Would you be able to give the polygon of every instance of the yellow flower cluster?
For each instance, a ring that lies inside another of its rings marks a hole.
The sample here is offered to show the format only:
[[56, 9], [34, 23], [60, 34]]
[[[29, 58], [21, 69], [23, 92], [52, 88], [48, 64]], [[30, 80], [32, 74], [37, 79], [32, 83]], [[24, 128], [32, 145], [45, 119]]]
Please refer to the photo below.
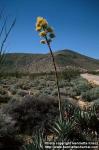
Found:
[[38, 34], [42, 37], [46, 36], [47, 32], [46, 34], [46, 31], [42, 31]]
[[39, 31], [44, 27], [46, 27], [48, 24], [46, 20], [47, 19], [45, 19], [42, 17], [37, 17], [36, 30]]
[[53, 32], [53, 29], [50, 27], [48, 27], [47, 30], [47, 32]]
[[41, 40], [41, 42], [42, 44], [46, 44], [46, 40], [47, 38], [47, 43], [48, 41], [49, 43], [53, 40], [51, 39], [55, 37], [54, 31], [53, 33], [53, 28], [49, 26], [47, 20], [42, 17], [37, 17], [36, 28], [36, 29], [39, 33], [39, 37], [40, 36], [44, 38], [46, 37], [46, 39], [44, 40]]
[[42, 44], [46, 44], [46, 41], [45, 40], [41, 40], [40, 43]]

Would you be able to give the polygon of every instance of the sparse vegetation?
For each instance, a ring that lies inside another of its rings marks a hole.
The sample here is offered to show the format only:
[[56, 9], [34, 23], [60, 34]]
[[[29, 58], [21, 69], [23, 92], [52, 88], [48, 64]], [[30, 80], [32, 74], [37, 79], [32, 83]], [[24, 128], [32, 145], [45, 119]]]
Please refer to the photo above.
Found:
[[[47, 75], [39, 75], [32, 79], [31, 80], [29, 76], [24, 76], [20, 78], [13, 77], [7, 78], [2, 78], [2, 81], [0, 85], [0, 94], [4, 96], [5, 95], [9, 97], [9, 100], [5, 102], [7, 104], [3, 105], [4, 102], [1, 103], [1, 109], [0, 107], [1, 114], [8, 115], [14, 122], [14, 129], [17, 129], [17, 133], [20, 135], [21, 133], [23, 137], [26, 135], [35, 137], [37, 134], [37, 130], [41, 128], [42, 129], [43, 127], [43, 140], [47, 137], [49, 140], [48, 136], [52, 133], [52, 137], [55, 136], [54, 138], [58, 140], [58, 134], [52, 130], [54, 123], [55, 122], [59, 123], [57, 119], [58, 119], [58, 110], [57, 91], [57, 89], [55, 93], [56, 84], [55, 86], [54, 75], [49, 74]], [[67, 102], [68, 97], [70, 97], [74, 98], [77, 96], [82, 97], [83, 94], [92, 90], [93, 91], [98, 90], [98, 87], [92, 87], [86, 80], [81, 77], [77, 76], [78, 77], [73, 78], [69, 81], [64, 79], [59, 81], [60, 85], [60, 89], [62, 98], [63, 96], [62, 103], [62, 111], [63, 109], [62, 116], [63, 116], [68, 120], [68, 124], [66, 124], [67, 121], [63, 119], [64, 129], [66, 129], [64, 137], [65, 141], [69, 136], [71, 140], [77, 140], [82, 141], [89, 140], [89, 142], [92, 137], [95, 137], [92, 139], [96, 139], [99, 133], [97, 125], [98, 123], [97, 116], [98, 118], [98, 112], [96, 112], [91, 118], [87, 118], [90, 117], [90, 113], [87, 114], [87, 110], [81, 111], [73, 106], [72, 104]], [[72, 122], [69, 122], [69, 118], [71, 121], [71, 117], [74, 123], [73, 129], [71, 135], [69, 134], [68, 136], [67, 125], [71, 124], [72, 127]], [[94, 99], [98, 99], [98, 91], [96, 95]], [[83, 100], [89, 100], [84, 97], [83, 96]], [[27, 148], [31, 147], [30, 145], [26, 145]], [[74, 138], [79, 136], [79, 139]], [[92, 119], [94, 123], [93, 125], [92, 123]], [[92, 91], [90, 95], [91, 98]], [[17, 134], [13, 134], [16, 135], [18, 138]], [[8, 96], [10, 93], [10, 97]], [[63, 126], [61, 123], [61, 127]], [[90, 130], [86, 129], [90, 128]], [[33, 146], [31, 143], [32, 147], [33, 147], [34, 143]], [[46, 79], [47, 76], [47, 81]], [[93, 98], [92, 101], [94, 100]], [[82, 133], [83, 130], [83, 135]]]
[[[15, 53], [17, 54], [12, 53], [8, 53], [7, 55], [6, 53], [6, 60], [3, 65], [4, 71], [7, 72], [19, 72], [23, 74], [30, 73], [30, 74], [32, 73], [34, 74], [39, 73], [46, 74], [46, 72], [49, 73], [51, 72], [52, 75], [53, 70], [53, 66], [51, 62], [51, 59], [49, 53], [47, 54], [22, 54]], [[55, 59], [57, 65], [58, 71], [60, 70], [62, 71], [73, 67], [74, 68], [77, 70], [81, 69], [79, 70], [82, 72], [86, 72], [99, 69], [99, 61], [94, 59], [92, 59], [83, 55], [77, 53], [67, 49], [57, 52], [54, 53]], [[73, 54], [76, 58], [72, 57]]]

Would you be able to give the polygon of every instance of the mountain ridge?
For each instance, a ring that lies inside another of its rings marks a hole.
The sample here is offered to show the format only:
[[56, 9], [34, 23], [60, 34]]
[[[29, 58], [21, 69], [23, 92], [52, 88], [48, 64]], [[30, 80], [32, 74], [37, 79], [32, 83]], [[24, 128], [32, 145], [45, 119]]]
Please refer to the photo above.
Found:
[[[23, 53], [22, 53], [7, 53], [6, 56], [5, 63], [3, 65], [4, 70], [11, 71], [20, 71], [25, 72], [27, 71], [32, 73], [37, 72], [49, 72], [54, 70], [50, 55], [50, 53], [42, 54]], [[61, 50], [54, 52], [55, 59], [57, 66], [58, 70], [63, 70], [67, 68], [68, 67], [72, 67], [79, 68], [87, 70], [95, 70], [99, 69], [99, 60], [84, 55], [79, 53], [72, 50], [64, 49], [65, 50]]]

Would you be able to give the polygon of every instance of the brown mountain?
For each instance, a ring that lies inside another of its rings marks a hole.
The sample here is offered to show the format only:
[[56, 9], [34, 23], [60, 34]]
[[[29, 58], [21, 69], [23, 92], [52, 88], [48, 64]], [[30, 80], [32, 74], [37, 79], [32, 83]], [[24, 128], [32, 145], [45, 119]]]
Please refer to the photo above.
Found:
[[[36, 72], [48, 72], [53, 71], [53, 65], [51, 59], [50, 54], [35, 54], [17, 53], [9, 53], [5, 55], [7, 56], [6, 57], [5, 62], [3, 65], [3, 69], [10, 72], [14, 71], [27, 72], [29, 72], [28, 71], [32, 73]], [[94, 59], [83, 55], [78, 53], [71, 50], [65, 49], [60, 51], [54, 52], [54, 54], [57, 66], [60, 71], [60, 69], [62, 70], [68, 67], [74, 67], [82, 69], [91, 70], [95, 70], [99, 69], [99, 60]]]

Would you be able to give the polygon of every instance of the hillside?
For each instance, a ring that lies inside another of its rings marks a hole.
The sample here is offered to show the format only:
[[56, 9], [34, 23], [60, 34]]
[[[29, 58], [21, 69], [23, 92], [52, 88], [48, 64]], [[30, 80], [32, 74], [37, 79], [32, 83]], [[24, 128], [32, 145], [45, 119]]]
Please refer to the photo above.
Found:
[[[28, 72], [28, 71], [32, 73], [36, 72], [48, 72], [53, 71], [53, 66], [51, 60], [50, 54], [34, 54], [16, 53], [8, 53], [7, 55], [6, 53], [6, 58], [5, 62], [3, 66], [3, 69], [10, 72], [10, 71], [12, 72], [13, 71]], [[64, 70], [67, 67], [74, 67], [89, 70], [94, 70], [99, 69], [99, 60], [94, 59], [83, 55], [73, 51], [69, 50], [62, 50], [54, 53], [55, 58], [58, 69]]]

